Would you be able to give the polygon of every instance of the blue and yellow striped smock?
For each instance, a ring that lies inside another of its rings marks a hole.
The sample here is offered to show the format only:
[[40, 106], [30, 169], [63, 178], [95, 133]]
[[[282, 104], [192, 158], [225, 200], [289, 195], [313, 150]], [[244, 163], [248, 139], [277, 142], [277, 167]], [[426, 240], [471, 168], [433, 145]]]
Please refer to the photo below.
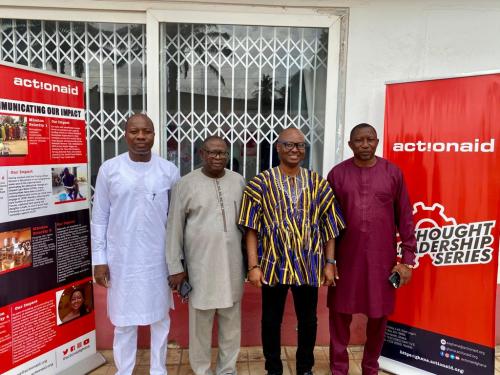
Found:
[[279, 284], [320, 286], [324, 263], [324, 246], [329, 239], [336, 237], [345, 226], [340, 208], [335, 203], [333, 192], [327, 181], [315, 172], [302, 168], [297, 176], [291, 177], [281, 173], [279, 166], [265, 171], [254, 177], [247, 185], [244, 192], [240, 212], [239, 225], [258, 231], [258, 253], [260, 266], [264, 274], [265, 281], [271, 285]]

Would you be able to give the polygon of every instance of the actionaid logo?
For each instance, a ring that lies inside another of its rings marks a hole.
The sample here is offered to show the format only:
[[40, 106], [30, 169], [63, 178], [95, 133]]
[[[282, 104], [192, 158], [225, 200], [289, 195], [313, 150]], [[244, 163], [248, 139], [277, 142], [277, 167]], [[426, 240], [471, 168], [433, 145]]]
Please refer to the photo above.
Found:
[[398, 143], [394, 143], [392, 148], [394, 152], [447, 152], [480, 153], [493, 153], [495, 150], [495, 139], [492, 138], [488, 141], [481, 142], [478, 138], [471, 142], [427, 142], [420, 140], [414, 142]]
[[66, 356], [81, 349], [90, 345], [90, 338], [87, 338], [83, 340], [74, 344], [67, 348], [63, 349], [63, 356]]
[[487, 221], [464, 223], [457, 223], [455, 218], [446, 216], [444, 207], [440, 204], [436, 203], [429, 207], [425, 206], [422, 202], [416, 202], [413, 207], [413, 213], [416, 225], [417, 253], [417, 265], [420, 258], [428, 255], [432, 260], [433, 265], [438, 266], [456, 265], [479, 264], [489, 263], [493, 257], [493, 250], [492, 246], [494, 239], [492, 231], [495, 226], [496, 221]]
[[36, 79], [29, 79], [17, 77], [13, 77], [13, 85], [24, 87], [37, 89], [41, 90], [57, 92], [74, 95], [78, 95], [79, 91], [77, 86], [73, 86], [69, 84], [65, 85], [54, 84], [54, 83], [40, 81]]

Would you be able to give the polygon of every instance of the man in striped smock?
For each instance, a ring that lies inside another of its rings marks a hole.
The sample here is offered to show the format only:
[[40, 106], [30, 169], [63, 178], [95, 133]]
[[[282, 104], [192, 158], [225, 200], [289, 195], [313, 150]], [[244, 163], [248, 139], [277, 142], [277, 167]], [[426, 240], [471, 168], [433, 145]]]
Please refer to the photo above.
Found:
[[288, 128], [280, 134], [276, 147], [280, 160], [279, 166], [260, 173], [249, 182], [244, 192], [240, 213], [239, 224], [246, 228], [246, 241], [248, 257], [248, 279], [254, 286], [262, 288], [262, 342], [268, 375], [283, 374], [283, 368], [281, 360], [280, 330], [288, 289], [292, 291], [298, 324], [298, 344], [296, 356], [296, 365], [297, 375], [311, 374], [314, 363], [313, 351], [316, 339], [318, 286], [322, 285], [335, 285], [336, 269], [334, 255], [334, 239], [344, 227], [344, 222], [328, 182], [315, 172], [299, 167], [305, 156], [306, 145], [304, 135], [298, 129]]

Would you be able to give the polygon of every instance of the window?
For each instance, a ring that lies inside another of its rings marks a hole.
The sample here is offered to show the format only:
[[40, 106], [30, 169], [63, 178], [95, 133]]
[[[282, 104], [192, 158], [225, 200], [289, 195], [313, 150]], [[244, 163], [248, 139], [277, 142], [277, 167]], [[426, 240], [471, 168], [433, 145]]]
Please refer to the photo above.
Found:
[[173, 23], [162, 23], [161, 28], [161, 102], [160, 107], [164, 129], [163, 154], [179, 166], [183, 175], [200, 166], [198, 151], [203, 140], [210, 135], [220, 135], [229, 142], [231, 155], [228, 166], [249, 178], [278, 163], [274, 145], [281, 130], [290, 127], [297, 127], [304, 133], [309, 147], [304, 165], [321, 172], [322, 166], [325, 114], [328, 32], [327, 28], [283, 27]]

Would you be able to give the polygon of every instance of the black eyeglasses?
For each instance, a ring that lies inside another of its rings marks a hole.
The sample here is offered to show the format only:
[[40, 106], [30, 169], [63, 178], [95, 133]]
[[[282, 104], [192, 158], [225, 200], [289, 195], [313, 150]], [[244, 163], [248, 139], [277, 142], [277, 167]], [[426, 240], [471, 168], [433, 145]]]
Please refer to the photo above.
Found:
[[205, 149], [203, 149], [209, 157], [214, 158], [228, 158], [229, 156], [229, 152], [225, 151], [213, 151]]
[[299, 150], [305, 150], [307, 144], [303, 142], [294, 143], [296, 142], [283, 142], [279, 141], [278, 143], [282, 145], [286, 151], [291, 151], [295, 147]]

